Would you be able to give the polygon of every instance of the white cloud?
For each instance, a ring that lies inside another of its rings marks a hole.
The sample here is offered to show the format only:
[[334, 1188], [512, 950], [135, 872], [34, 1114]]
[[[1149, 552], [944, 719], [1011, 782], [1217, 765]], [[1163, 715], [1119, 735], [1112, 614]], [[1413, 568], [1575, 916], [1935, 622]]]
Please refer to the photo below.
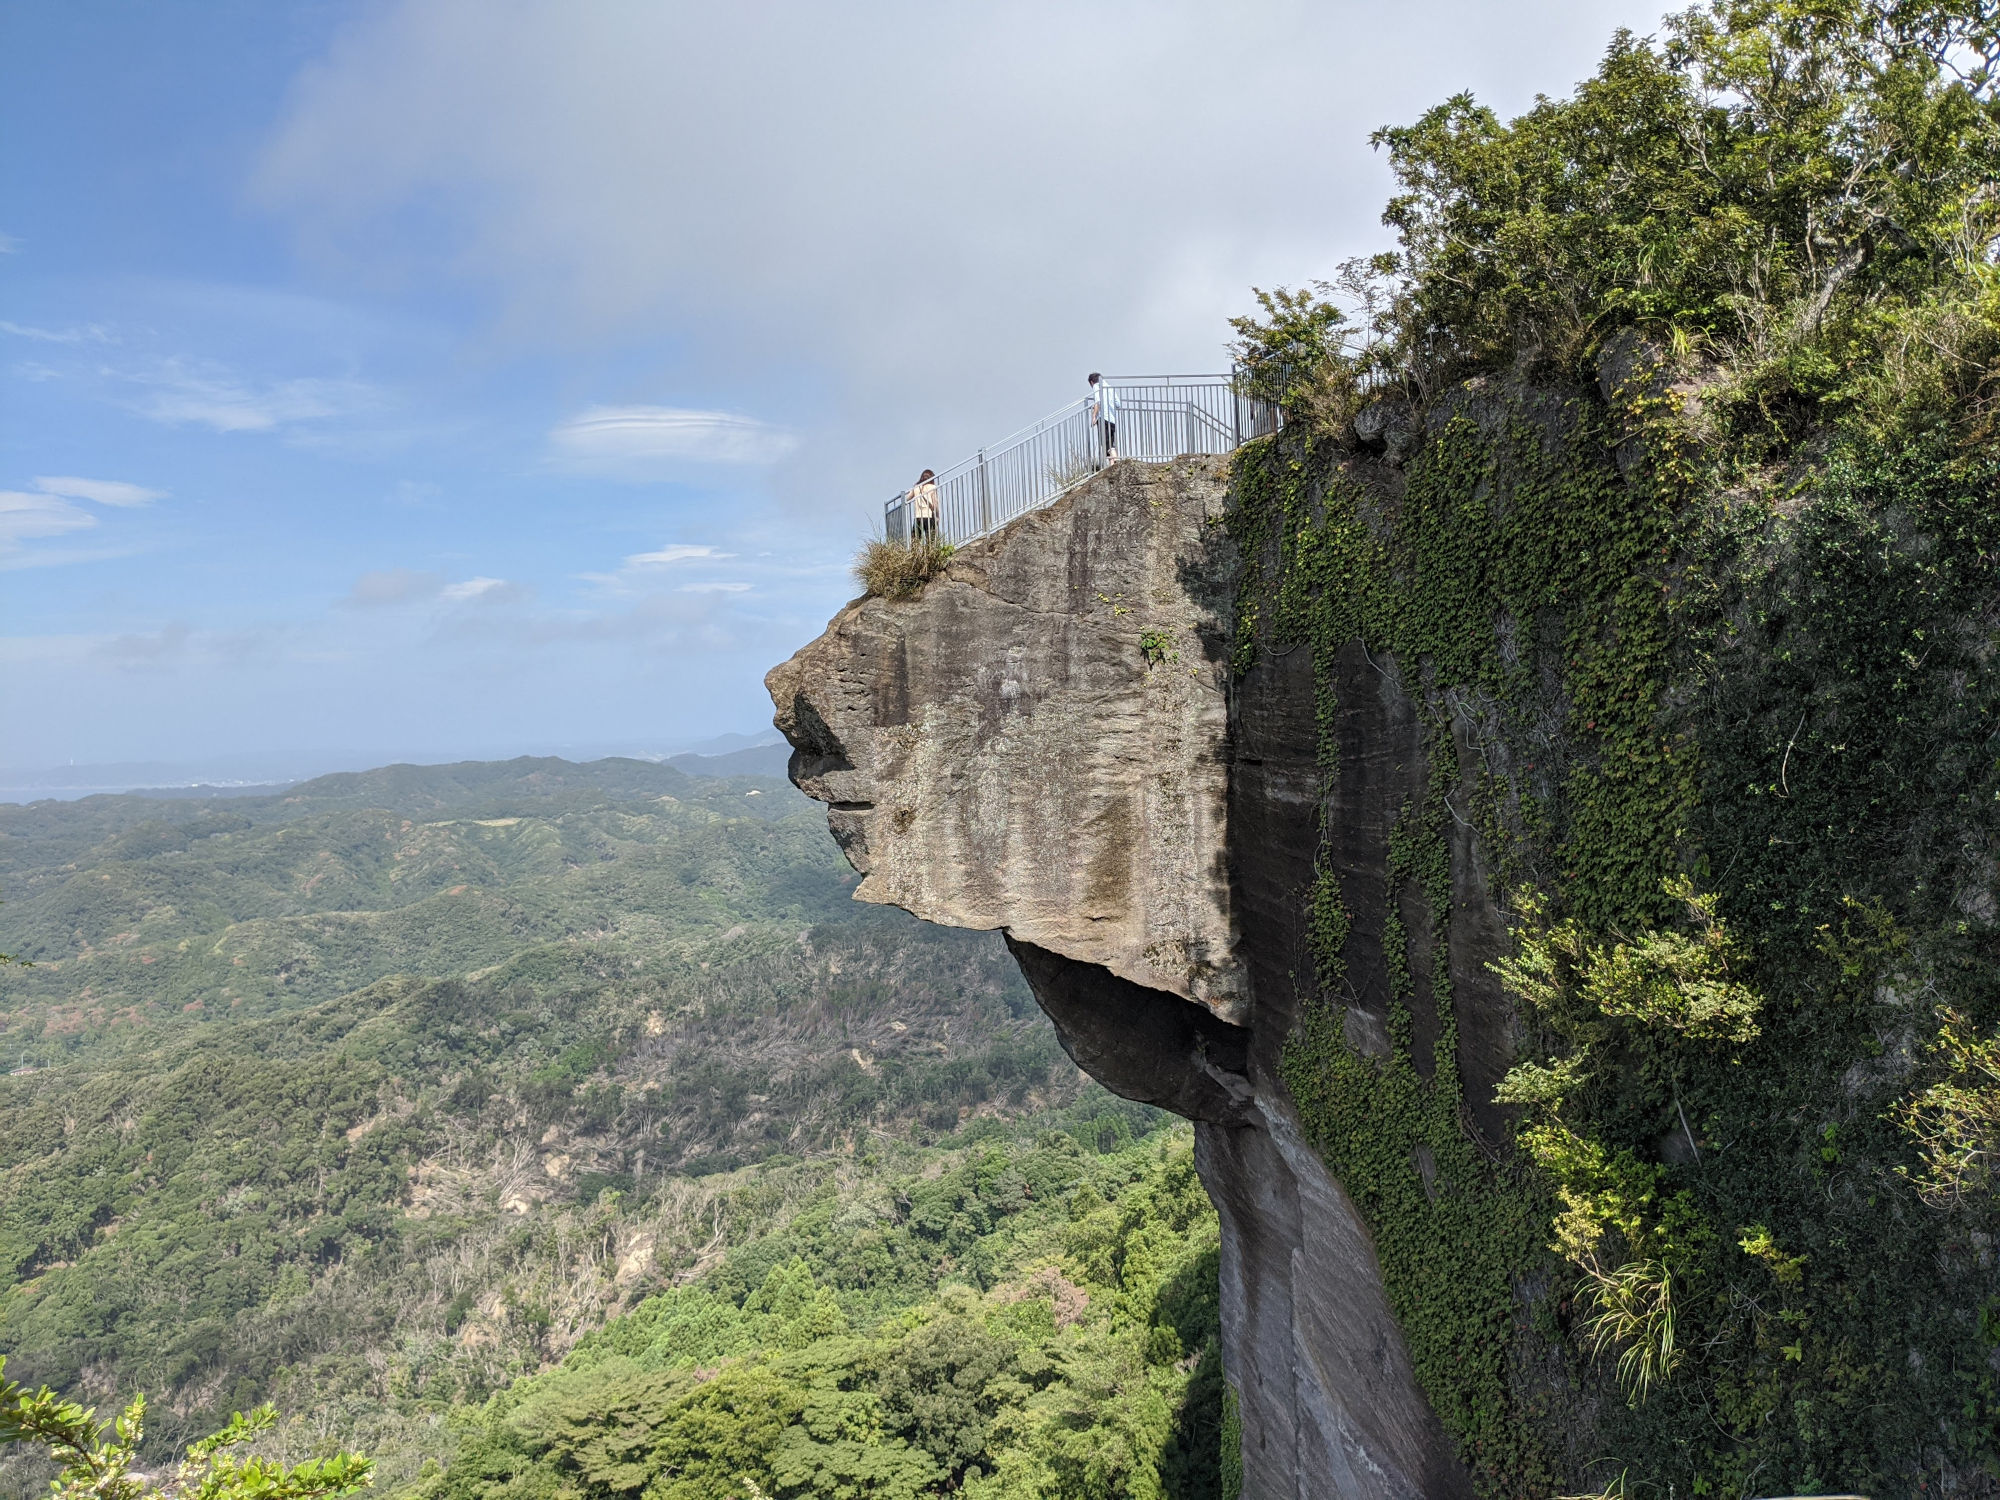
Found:
[[[136, 548], [130, 545], [101, 545], [85, 548], [26, 545], [99, 527], [99, 517], [75, 501], [88, 498], [102, 504], [127, 505], [145, 502], [125, 499], [127, 492], [152, 498], [165, 493], [109, 481], [37, 479], [35, 491], [0, 491], [0, 571], [62, 566], [130, 555]], [[84, 495], [84, 486], [103, 493]]]
[[64, 566], [130, 556], [142, 549], [130, 546], [63, 547], [41, 546], [12, 551], [0, 541], [0, 572], [12, 572], [33, 569]]
[[132, 507], [144, 505], [167, 496], [168, 492], [119, 481], [101, 480], [64, 476], [40, 476], [32, 481], [36, 489], [50, 495], [90, 501], [96, 504], [117, 507]]
[[[583, 581], [594, 585], [608, 594], [628, 596], [659, 593], [662, 570], [682, 571], [691, 566], [734, 559], [735, 554], [708, 544], [676, 543], [646, 552], [626, 556], [617, 570], [612, 572], [588, 572], [576, 575]], [[716, 591], [703, 586], [702, 591]]]
[[97, 553], [65, 553], [60, 556], [23, 554], [21, 543], [44, 539], [97, 527], [99, 519], [76, 501], [88, 501], [98, 505], [125, 508], [144, 505], [168, 493], [120, 481], [45, 476], [32, 479], [33, 491], [0, 491], [0, 556], [10, 560], [9, 566], [87, 559]]
[[796, 439], [781, 429], [749, 417], [726, 412], [655, 406], [595, 407], [554, 429], [550, 439], [563, 458], [583, 466], [628, 469], [675, 461], [738, 464], [771, 463], [784, 456], [796, 445]]
[[42, 475], [32, 480], [32, 491], [0, 491], [0, 570], [59, 565], [124, 554], [129, 548], [64, 549], [30, 548], [24, 544], [97, 528], [100, 518], [79, 501], [116, 508], [138, 507], [165, 496], [167, 492], [120, 481]]
[[[1227, 316], [1251, 310], [1251, 285], [1300, 284], [1389, 241], [1378, 217], [1393, 184], [1367, 134], [1468, 88], [1506, 112], [1592, 72], [1615, 26], [1653, 27], [1663, 0], [1423, 0], [1395, 7], [1350, 0], [1259, 0], [1223, 10], [1200, 0], [1110, 0], [1098, 5], [929, 6], [895, 0], [846, 7], [791, 0], [752, 6], [388, 0], [360, 10], [319, 62], [301, 71], [252, 191], [291, 223], [305, 252], [365, 283], [390, 273], [493, 292], [508, 341], [560, 347], [650, 342], [704, 389], [755, 392], [753, 409], [777, 414], [802, 390], [830, 412], [785, 486], [824, 515], [829, 497], [886, 492], [925, 464], [939, 468], [1077, 394], [1088, 369], [1216, 369], [1226, 364]], [[719, 413], [631, 407], [588, 414], [557, 432], [558, 452], [604, 465], [774, 457], [772, 439]]]
[[23, 541], [57, 536], [96, 526], [96, 516], [58, 495], [42, 492], [0, 491], [0, 551], [14, 550]]
[[24, 244], [19, 237], [0, 231], [0, 254], [9, 254], [18, 252]]
[[530, 590], [522, 583], [480, 575], [460, 582], [448, 582], [441, 573], [401, 568], [364, 572], [339, 604], [349, 608], [390, 608], [436, 602], [451, 605], [478, 603], [485, 605], [522, 603], [530, 596]]
[[501, 579], [482, 576], [447, 585], [440, 591], [440, 598], [449, 603], [464, 603], [476, 601], [487, 603], [515, 602], [525, 597], [526, 591], [523, 585]]
[[655, 551], [627, 556], [624, 561], [627, 568], [636, 568], [666, 565], [697, 559], [719, 559], [734, 556], [708, 545], [688, 544], [671, 544]]
[[749, 591], [752, 586], [748, 582], [711, 582], [686, 584], [679, 587], [678, 592], [689, 593], [739, 593]]

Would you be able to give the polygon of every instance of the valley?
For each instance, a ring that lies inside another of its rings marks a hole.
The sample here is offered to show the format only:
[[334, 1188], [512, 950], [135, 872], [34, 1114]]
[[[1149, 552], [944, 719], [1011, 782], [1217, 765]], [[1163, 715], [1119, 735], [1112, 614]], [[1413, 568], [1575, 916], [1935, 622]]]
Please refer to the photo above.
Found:
[[[345, 774], [227, 803], [114, 796], [0, 809], [0, 949], [29, 962], [0, 973], [0, 1338], [10, 1377], [49, 1384], [106, 1408], [146, 1391], [151, 1441], [165, 1452], [267, 1398], [287, 1414], [270, 1443], [293, 1457], [346, 1443], [376, 1455], [384, 1487], [480, 1490], [493, 1468], [589, 1487], [588, 1435], [547, 1436], [548, 1415], [585, 1388], [660, 1404], [715, 1395], [691, 1370], [726, 1366], [764, 1393], [770, 1454], [785, 1434], [794, 1477], [822, 1443], [904, 1452], [899, 1490], [783, 1487], [782, 1494], [928, 1493], [1008, 1462], [1047, 1468], [1076, 1422], [1142, 1420], [1117, 1462], [1157, 1467], [1182, 1448], [1176, 1494], [1213, 1492], [1222, 1393], [1214, 1342], [1213, 1222], [1181, 1129], [1088, 1083], [1062, 1053], [997, 935], [954, 932], [848, 899], [853, 882], [814, 805], [772, 777], [695, 775], [647, 762], [520, 761]], [[901, 1427], [884, 1383], [949, 1326], [993, 1365], [972, 1400], [981, 1431], [1008, 1410], [1010, 1441]], [[1107, 1414], [1075, 1394], [1081, 1379], [1132, 1383], [1149, 1398]], [[42, 1473], [16, 1450], [0, 1477], [8, 1495], [38, 1491]], [[807, 1394], [841, 1389], [839, 1418], [808, 1417]]]

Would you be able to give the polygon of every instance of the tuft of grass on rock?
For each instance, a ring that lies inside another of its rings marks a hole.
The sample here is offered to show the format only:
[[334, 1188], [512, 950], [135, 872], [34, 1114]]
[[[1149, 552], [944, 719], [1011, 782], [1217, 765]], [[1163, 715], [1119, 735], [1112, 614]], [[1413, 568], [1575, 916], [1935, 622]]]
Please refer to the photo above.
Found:
[[866, 543], [856, 557], [853, 568], [854, 575], [868, 595], [894, 600], [913, 598], [926, 583], [939, 574], [955, 550], [951, 543], [939, 541], [900, 542], [874, 538]]

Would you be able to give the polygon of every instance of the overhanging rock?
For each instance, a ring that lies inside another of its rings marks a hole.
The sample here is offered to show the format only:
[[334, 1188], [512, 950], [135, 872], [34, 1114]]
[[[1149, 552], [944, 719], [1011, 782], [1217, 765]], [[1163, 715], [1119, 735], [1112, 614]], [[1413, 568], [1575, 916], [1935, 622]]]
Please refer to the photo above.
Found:
[[[1228, 460], [1198, 457], [1159, 464], [1120, 463], [957, 554], [912, 601], [857, 600], [768, 680], [799, 787], [830, 805], [830, 826], [863, 880], [856, 894], [946, 925], [1002, 930], [1072, 1058], [1113, 1091], [1171, 1109], [1196, 1121], [1197, 1164], [1221, 1219], [1222, 1356], [1242, 1417], [1245, 1500], [1468, 1498], [1472, 1489], [1415, 1378], [1364, 1220], [1303, 1135], [1277, 1069], [1294, 1012], [1301, 937], [1294, 913], [1313, 872], [1324, 778], [1315, 756], [1315, 689], [1305, 653], [1263, 664], [1232, 684], [1228, 655], [1236, 560], [1223, 525]], [[1413, 759], [1369, 694], [1357, 700], [1355, 771], [1381, 795], [1334, 803], [1362, 834], [1378, 830], [1400, 785], [1369, 773]]]
[[844, 608], [821, 637], [768, 675], [779, 727], [797, 747], [792, 776], [806, 793], [829, 803], [835, 836], [864, 880], [856, 894], [949, 926], [1007, 930], [1012, 937], [1200, 1005], [1225, 1023], [1249, 1018], [1224, 852], [1228, 794], [1226, 664], [1223, 659], [1229, 547], [1220, 522], [1225, 459], [1194, 458], [1168, 464], [1122, 465], [957, 553], [915, 601], [866, 598]]

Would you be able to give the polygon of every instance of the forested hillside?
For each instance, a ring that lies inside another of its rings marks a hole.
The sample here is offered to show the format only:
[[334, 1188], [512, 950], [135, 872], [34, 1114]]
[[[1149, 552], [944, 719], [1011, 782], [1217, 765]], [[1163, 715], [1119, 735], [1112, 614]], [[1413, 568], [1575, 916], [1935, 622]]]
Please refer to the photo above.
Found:
[[[160, 1452], [267, 1398], [289, 1413], [276, 1441], [295, 1455], [344, 1441], [377, 1453], [385, 1485], [407, 1485], [468, 1444], [453, 1489], [487, 1486], [498, 1464], [571, 1485], [596, 1473], [568, 1436], [521, 1425], [593, 1380], [623, 1401], [706, 1404], [754, 1387], [764, 1424], [714, 1461], [768, 1477], [775, 1493], [920, 1493], [996, 1461], [972, 1429], [1006, 1411], [1017, 1463], [1062, 1463], [1027, 1439], [1096, 1404], [1062, 1394], [1093, 1380], [1140, 1392], [1122, 1462], [1156, 1467], [1195, 1431], [1200, 1483], [1213, 1487], [1220, 1391], [1213, 1351], [1213, 1226], [1180, 1144], [1153, 1115], [1088, 1087], [1060, 1051], [996, 936], [948, 932], [847, 899], [852, 883], [815, 808], [780, 780], [704, 778], [641, 762], [520, 761], [330, 776], [276, 796], [207, 802], [110, 797], [0, 809], [0, 949], [32, 962], [0, 975], [0, 1339], [10, 1374], [108, 1405], [144, 1388]], [[924, 1339], [970, 1339], [985, 1379], [948, 1442], [885, 1391], [923, 1380]], [[796, 1468], [817, 1443], [859, 1442], [870, 1424], [905, 1446], [896, 1489], [830, 1490]], [[18, 1457], [0, 1482], [19, 1495], [41, 1483]], [[512, 1388], [569, 1355], [566, 1373]], [[493, 1415], [461, 1422], [499, 1391]]]
[[[1309, 647], [1319, 766], [1352, 765], [1341, 713], [1385, 700], [1373, 674], [1400, 675], [1425, 762], [1361, 881], [1330, 799], [1299, 918], [1311, 946], [1283, 1072], [1306, 1131], [1365, 1217], [1422, 1386], [1484, 1495], [1994, 1495], [2000, 1470], [2000, 1304], [1994, 1164], [2000, 1157], [2000, 503], [2000, 19], [1993, 7], [1914, 0], [1720, 0], [1613, 39], [1595, 76], [1509, 122], [1462, 95], [1376, 137], [1399, 186], [1385, 213], [1397, 250], [1348, 267], [1344, 286], [1266, 298], [1266, 318], [1239, 323], [1253, 380], [1296, 419], [1238, 457], [1231, 529], [1250, 562], [1237, 602], [1239, 670]], [[1473, 885], [1505, 947], [1476, 967], [1437, 936]], [[1372, 992], [1373, 1038], [1350, 1008]], [[1484, 1138], [1462, 1122], [1492, 1100]]]

